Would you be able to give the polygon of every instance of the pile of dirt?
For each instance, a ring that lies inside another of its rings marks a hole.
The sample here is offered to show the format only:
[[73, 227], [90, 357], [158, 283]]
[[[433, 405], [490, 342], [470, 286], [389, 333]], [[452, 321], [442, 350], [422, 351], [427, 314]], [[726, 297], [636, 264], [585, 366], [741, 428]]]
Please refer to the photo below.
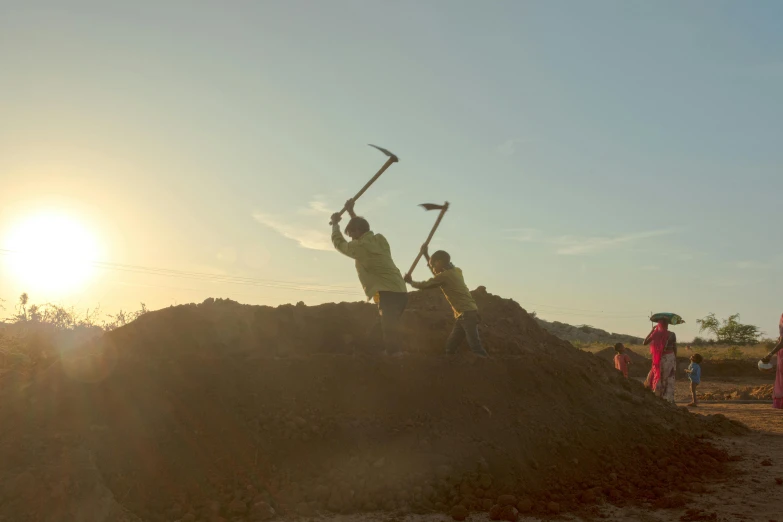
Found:
[[764, 400], [771, 401], [773, 397], [774, 384], [755, 386], [746, 386], [723, 392], [706, 393], [697, 395], [700, 400]]
[[377, 311], [364, 303], [260, 307], [215, 300], [153, 312], [60, 359], [11, 401], [0, 405], [0, 491], [23, 491], [0, 499], [0, 520], [115, 520], [125, 508], [144, 521], [253, 522], [281, 515], [383, 510], [452, 512], [458, 519], [464, 511], [482, 510], [512, 518], [519, 512], [546, 514], [576, 510], [607, 499], [615, 503], [646, 501], [663, 507], [681, 504], [686, 499], [670, 492], [703, 491], [703, 482], [720, 475], [729, 456], [702, 439], [709, 434], [745, 433], [746, 428], [721, 416], [697, 416], [667, 404], [597, 359], [544, 332], [517, 303], [478, 290], [474, 293], [484, 319], [481, 332], [493, 360], [439, 356], [453, 318], [439, 293], [414, 293], [403, 321], [409, 352], [394, 359], [373, 355], [363, 338]]
[[[128, 352], [140, 352], [146, 356], [173, 356], [180, 353], [200, 357], [222, 356], [234, 353], [252, 353], [258, 356], [288, 357], [315, 354], [372, 354], [375, 348], [367, 344], [368, 330], [378, 316], [377, 307], [366, 303], [351, 303], [327, 304], [309, 307], [303, 303], [275, 307], [242, 305], [233, 301], [208, 299], [204, 303], [173, 307], [140, 317], [131, 328], [120, 328], [111, 334], [111, 341]], [[481, 332], [484, 345], [492, 354], [517, 355], [539, 351], [545, 343], [550, 351], [570, 350], [570, 345], [541, 330], [530, 316], [515, 301], [494, 296], [481, 287], [473, 292], [482, 316]], [[440, 353], [454, 322], [453, 315], [440, 292], [412, 292], [404, 314], [402, 330], [409, 353]]]
[[633, 336], [624, 334], [613, 333], [587, 325], [576, 326], [556, 321], [547, 321], [538, 317], [535, 317], [536, 322], [545, 330], [562, 339], [572, 342], [576, 342], [588, 344], [614, 344], [619, 342], [628, 345], [639, 345], [643, 343], [643, 338]]

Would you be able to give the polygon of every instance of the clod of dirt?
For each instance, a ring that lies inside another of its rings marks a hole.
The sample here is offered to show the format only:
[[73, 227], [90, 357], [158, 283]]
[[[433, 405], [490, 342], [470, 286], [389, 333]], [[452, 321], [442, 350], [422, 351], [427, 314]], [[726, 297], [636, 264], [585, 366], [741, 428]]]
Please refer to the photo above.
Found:
[[691, 492], [700, 494], [705, 492], [707, 490], [706, 489], [703, 484], [698, 482], [695, 482], [690, 484], [688, 488]]
[[680, 508], [687, 505], [687, 500], [684, 496], [679, 494], [675, 494], [675, 495], [659, 498], [654, 504], [656, 508], [661, 509], [665, 509]]
[[783, 485], [783, 478], [778, 477], [774, 479], [777, 485]]
[[531, 500], [529, 499], [523, 499], [518, 502], [518, 503], [516, 507], [519, 513], [528, 513], [532, 510], [533, 504]]
[[772, 466], [773, 464], [771, 460], [772, 459], [766, 459], [761, 461], [760, 465], [765, 467]]
[[519, 502], [515, 496], [506, 494], [499, 496], [497, 500], [497, 504], [501, 506], [514, 506]]
[[551, 501], [547, 503], [547, 510], [549, 513], [556, 514], [560, 513], [561, 509], [560, 504], [556, 502], [552, 501]]
[[519, 519], [519, 514], [516, 508], [508, 505], [501, 508], [500, 516], [500, 520], [510, 522], [515, 522]]
[[455, 520], [460, 521], [464, 521], [467, 517], [469, 513], [468, 509], [461, 505], [455, 505], [450, 512], [450, 516]]
[[682, 522], [717, 522], [718, 518], [717, 513], [713, 512], [709, 512], [697, 509], [687, 509], [685, 513], [678, 519]]
[[228, 509], [229, 513], [236, 514], [241, 514], [247, 512], [247, 505], [242, 501], [237, 499], [230, 503]]

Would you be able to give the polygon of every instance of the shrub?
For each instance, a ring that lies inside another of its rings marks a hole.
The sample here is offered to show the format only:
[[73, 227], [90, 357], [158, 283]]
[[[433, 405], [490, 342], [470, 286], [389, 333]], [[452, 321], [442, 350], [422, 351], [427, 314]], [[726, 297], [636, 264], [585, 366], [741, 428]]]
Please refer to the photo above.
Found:
[[729, 347], [726, 353], [726, 357], [729, 359], [740, 359], [744, 358], [744, 353], [739, 347], [735, 346], [730, 346], [732, 347]]
[[711, 313], [704, 318], [695, 320], [700, 327], [700, 332], [707, 331], [713, 333], [719, 343], [735, 345], [743, 345], [756, 344], [762, 333], [758, 327], [753, 325], [745, 325], [739, 322], [740, 316], [739, 314], [732, 315], [722, 321], [718, 320], [714, 313]]

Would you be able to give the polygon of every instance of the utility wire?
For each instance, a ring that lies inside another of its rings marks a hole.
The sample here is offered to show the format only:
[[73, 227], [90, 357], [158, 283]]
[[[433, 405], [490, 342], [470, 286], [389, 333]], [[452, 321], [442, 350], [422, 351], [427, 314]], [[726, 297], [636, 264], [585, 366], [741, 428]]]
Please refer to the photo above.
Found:
[[[191, 279], [214, 283], [222, 283], [256, 287], [264, 287], [307, 292], [327, 293], [341, 295], [359, 295], [358, 291], [348, 286], [319, 284], [280, 280], [255, 278], [162, 268], [149, 266], [95, 261], [84, 261], [96, 268], [121, 272], [154, 275], [166, 277]], [[601, 310], [573, 308], [537, 303], [524, 303], [526, 307], [542, 307], [541, 312], [550, 315], [582, 317], [627, 319], [643, 317], [645, 313], [633, 314], [618, 312], [608, 312]], [[24, 252], [5, 249], [0, 249], [0, 255], [25, 255]], [[570, 313], [572, 311], [589, 313]]]
[[[319, 292], [346, 295], [357, 295], [359, 291], [351, 290], [353, 287], [334, 285], [328, 285], [278, 280], [263, 279], [188, 271], [136, 265], [94, 261], [86, 261], [84, 262], [100, 269], [161, 276], [192, 279], [218, 283], [227, 283], [247, 286], [266, 287], [302, 291]], [[0, 255], [25, 255], [25, 253], [6, 249], [0, 249]]]

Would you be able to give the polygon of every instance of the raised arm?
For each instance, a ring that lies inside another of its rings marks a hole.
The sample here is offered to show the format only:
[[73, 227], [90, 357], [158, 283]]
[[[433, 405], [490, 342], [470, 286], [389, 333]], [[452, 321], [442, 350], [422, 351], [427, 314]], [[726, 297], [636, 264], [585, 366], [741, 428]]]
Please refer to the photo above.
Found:
[[421, 252], [426, 261], [427, 265], [429, 269], [433, 274], [434, 275], [436, 275], [431, 265], [430, 264], [430, 257], [428, 251], [428, 246], [429, 245], [425, 244], [421, 246]]
[[345, 207], [351, 218], [357, 217], [354, 208], [355, 202], [352, 197], [351, 199], [347, 200], [345, 204]]
[[769, 363], [772, 357], [776, 355], [782, 348], [783, 350], [783, 336], [778, 339], [778, 340], [777, 344], [770, 353], [761, 360], [765, 363]]
[[432, 278], [426, 281], [420, 282], [413, 281], [410, 275], [406, 274], [404, 278], [406, 282], [414, 288], [421, 290], [441, 287], [443, 284], [443, 280], [441, 275], [436, 275]]
[[653, 327], [653, 328], [649, 334], [646, 337], [643, 342], [643, 345], [647, 345], [651, 343], [652, 337], [655, 332], [655, 327]]
[[356, 245], [346, 240], [340, 230], [339, 223], [341, 219], [340, 213], [336, 213], [331, 216], [332, 222], [332, 229], [331, 240], [336, 250], [345, 255], [356, 260], [357, 255], [356, 250]]

